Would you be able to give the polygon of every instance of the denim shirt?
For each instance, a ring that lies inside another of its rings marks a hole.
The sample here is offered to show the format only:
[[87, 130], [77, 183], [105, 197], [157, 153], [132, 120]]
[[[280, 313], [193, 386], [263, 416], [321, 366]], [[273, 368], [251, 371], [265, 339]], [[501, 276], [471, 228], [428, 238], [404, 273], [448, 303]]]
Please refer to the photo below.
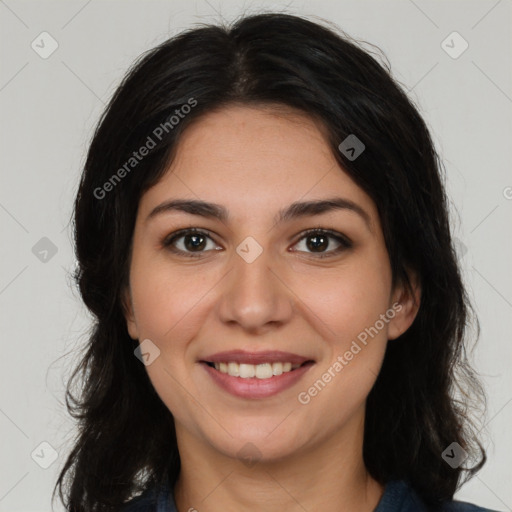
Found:
[[[405, 481], [391, 481], [386, 484], [383, 496], [374, 510], [374, 512], [499, 512], [494, 510], [489, 509], [465, 502], [455, 501], [446, 502], [436, 509], [428, 508], [411, 487]], [[158, 493], [153, 489], [148, 490], [124, 505], [120, 512], [177, 512], [176, 503], [167, 483]], [[189, 507], [185, 512], [194, 511], [194, 507]]]

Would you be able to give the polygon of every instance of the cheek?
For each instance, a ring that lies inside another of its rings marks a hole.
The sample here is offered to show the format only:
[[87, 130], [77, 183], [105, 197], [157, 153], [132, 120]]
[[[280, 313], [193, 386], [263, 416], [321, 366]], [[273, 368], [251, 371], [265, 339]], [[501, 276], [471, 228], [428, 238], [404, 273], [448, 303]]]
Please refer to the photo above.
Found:
[[388, 308], [391, 288], [391, 279], [389, 266], [382, 262], [381, 257], [370, 255], [366, 258], [356, 258], [345, 265], [341, 265], [335, 269], [325, 269], [321, 272], [317, 270], [306, 277], [295, 276], [297, 295], [310, 311], [309, 316], [316, 316], [324, 325], [322, 331], [333, 343], [346, 344], [346, 342], [356, 338], [358, 334], [373, 325]]
[[141, 254], [133, 257], [130, 281], [135, 314], [140, 340], [149, 339], [160, 349], [159, 355], [146, 369], [153, 386], [160, 397], [176, 418], [194, 428], [194, 422], [190, 423], [190, 410], [194, 408], [194, 403], [185, 391], [194, 388], [193, 379], [184, 362], [187, 354], [188, 340], [193, 339], [204, 322], [200, 300], [212, 286], [194, 272], [184, 272], [171, 267], [168, 262], [160, 262], [155, 258], [145, 257]]
[[378, 260], [370, 260], [365, 263], [360, 259], [358, 267], [347, 267], [332, 274], [310, 280], [304, 284], [304, 302], [312, 307], [313, 314], [310, 318], [317, 317], [317, 325], [321, 327], [327, 351], [325, 358], [305, 385], [299, 398], [300, 403], [309, 403], [319, 411], [327, 411], [338, 416], [333, 425], [346, 420], [365, 400], [373, 386], [382, 364], [387, 344], [387, 323], [381, 321], [381, 315], [387, 312], [390, 290], [390, 274], [386, 266], [381, 266]]
[[177, 270], [164, 263], [141, 258], [133, 260], [131, 278], [131, 285], [133, 301], [138, 328], [141, 335], [152, 339], [159, 340], [161, 344], [175, 335], [179, 331], [183, 337], [183, 329], [192, 324], [198, 326], [197, 322], [191, 322], [190, 318], [200, 313], [200, 301], [211, 285], [200, 276], [193, 273]]

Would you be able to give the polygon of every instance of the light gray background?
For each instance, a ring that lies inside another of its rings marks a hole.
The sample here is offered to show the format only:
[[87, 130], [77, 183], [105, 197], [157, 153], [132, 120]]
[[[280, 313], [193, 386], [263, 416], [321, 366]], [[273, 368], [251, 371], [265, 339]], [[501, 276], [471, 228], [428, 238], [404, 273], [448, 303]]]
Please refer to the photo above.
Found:
[[[483, 438], [490, 459], [481, 472], [456, 494], [456, 498], [504, 511], [512, 509], [511, 431], [512, 415], [512, 344], [509, 337], [512, 329], [511, 221], [512, 217], [511, 128], [512, 113], [511, 68], [511, 1], [400, 1], [378, 2], [334, 1], [244, 2], [210, 0], [186, 1], [0, 1], [1, 46], [0, 97], [1, 119], [1, 153], [0, 224], [2, 233], [0, 279], [1, 348], [0, 432], [1, 436], [0, 511], [50, 511], [50, 492], [71, 445], [74, 430], [63, 405], [64, 383], [78, 357], [76, 350], [86, 341], [89, 319], [67, 274], [74, 266], [69, 221], [81, 168], [94, 125], [129, 65], [138, 55], [194, 23], [219, 21], [219, 11], [227, 21], [241, 13], [275, 8], [297, 14], [315, 15], [336, 23], [352, 36], [378, 45], [390, 59], [394, 76], [407, 87], [428, 123], [448, 171], [447, 187], [453, 201], [453, 220], [466, 282], [482, 323], [481, 337], [474, 354], [475, 366], [481, 374], [490, 400]], [[440, 43], [455, 30], [469, 43], [469, 48], [455, 60], [446, 53]], [[58, 43], [58, 50], [44, 60], [30, 46], [46, 30]], [[48, 237], [59, 251], [43, 263], [31, 249], [43, 237]], [[38, 465], [51, 463], [52, 447], [59, 457], [46, 470]]]

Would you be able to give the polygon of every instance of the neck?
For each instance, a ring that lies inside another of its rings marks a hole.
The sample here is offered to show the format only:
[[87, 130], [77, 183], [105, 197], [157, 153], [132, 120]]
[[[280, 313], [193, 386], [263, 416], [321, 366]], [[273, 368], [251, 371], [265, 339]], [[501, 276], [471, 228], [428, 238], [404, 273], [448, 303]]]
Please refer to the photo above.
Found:
[[249, 512], [264, 510], [268, 512], [319, 510], [326, 512], [373, 512], [384, 493], [384, 487], [371, 477], [365, 468], [362, 455], [363, 441], [361, 423], [364, 419], [364, 414], [356, 420], [350, 436], [346, 431], [336, 433], [329, 439], [302, 449], [278, 460], [260, 460], [249, 466], [242, 461], [226, 456], [192, 436], [177, 423], [176, 429], [181, 461], [180, 475], [174, 489], [174, 498], [179, 512], [197, 511], [202, 512], [212, 512], [220, 510], [231, 512], [242, 510]]

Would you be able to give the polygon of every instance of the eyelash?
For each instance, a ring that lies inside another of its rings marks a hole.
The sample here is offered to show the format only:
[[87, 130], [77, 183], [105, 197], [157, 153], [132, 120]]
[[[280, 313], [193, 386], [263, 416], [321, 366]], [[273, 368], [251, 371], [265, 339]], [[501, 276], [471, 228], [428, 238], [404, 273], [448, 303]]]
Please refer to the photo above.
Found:
[[[294, 245], [306, 238], [313, 235], [325, 235], [337, 241], [340, 245], [338, 248], [322, 253], [317, 253], [309, 252], [315, 257], [320, 259], [334, 256], [346, 249], [350, 249], [353, 245], [352, 241], [345, 236], [338, 232], [322, 228], [313, 228], [302, 233], [301, 236]], [[177, 231], [166, 237], [162, 242], [162, 246], [174, 253], [182, 256], [195, 258], [200, 257], [207, 251], [200, 251], [196, 253], [184, 251], [176, 248], [173, 244], [178, 239], [190, 234], [196, 234], [203, 235], [213, 240], [209, 231], [196, 228], [189, 228]]]

